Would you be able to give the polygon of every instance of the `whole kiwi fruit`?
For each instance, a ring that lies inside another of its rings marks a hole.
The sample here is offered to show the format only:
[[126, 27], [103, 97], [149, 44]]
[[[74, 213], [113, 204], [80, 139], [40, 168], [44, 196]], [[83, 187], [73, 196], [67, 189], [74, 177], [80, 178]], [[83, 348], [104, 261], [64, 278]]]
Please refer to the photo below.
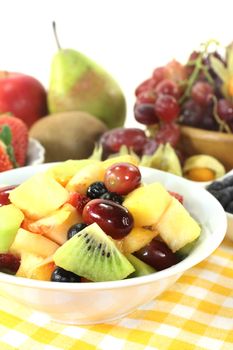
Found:
[[90, 156], [94, 148], [95, 144], [99, 139], [100, 137], [107, 129], [106, 125], [100, 120], [88, 113], [81, 111], [68, 111], [70, 112], [65, 112], [48, 115], [40, 119], [35, 123], [33, 125], [29, 131], [30, 138], [31, 137], [38, 140], [45, 148], [45, 162], [50, 162], [63, 161], [69, 159], [83, 159]]

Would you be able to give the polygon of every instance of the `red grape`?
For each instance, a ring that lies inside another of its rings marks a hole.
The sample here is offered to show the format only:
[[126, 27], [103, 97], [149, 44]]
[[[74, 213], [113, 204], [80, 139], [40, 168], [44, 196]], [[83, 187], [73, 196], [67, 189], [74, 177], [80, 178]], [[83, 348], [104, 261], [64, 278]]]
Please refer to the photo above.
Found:
[[147, 79], [138, 86], [135, 91], [135, 95], [137, 96], [143, 92], [148, 90], [151, 83], [151, 79]]
[[104, 183], [106, 187], [109, 192], [114, 192], [121, 195], [126, 195], [140, 185], [141, 181], [141, 174], [139, 168], [132, 164], [128, 163], [122, 163], [116, 163], [110, 166], [106, 171], [104, 179]]
[[182, 114], [181, 124], [193, 127], [198, 127], [200, 123], [202, 118], [203, 118], [204, 108], [191, 99], [188, 99], [184, 104], [182, 108], [182, 111], [181, 116]]
[[160, 94], [166, 95], [170, 95], [176, 98], [177, 100], [180, 96], [180, 90], [177, 84], [173, 81], [169, 79], [165, 79], [163, 80], [157, 84], [156, 89], [155, 87], [155, 92], [157, 96]]
[[11, 273], [16, 273], [20, 265], [20, 258], [10, 253], [1, 253], [0, 256], [0, 271]]
[[168, 122], [170, 122], [174, 120], [178, 117], [180, 112], [180, 108], [178, 103], [176, 99], [172, 96], [168, 95], [159, 95], [155, 103], [155, 112], [158, 117], [163, 121]]
[[210, 101], [212, 96], [213, 96], [213, 87], [207, 82], [201, 81], [197, 81], [193, 86], [191, 92], [192, 99], [197, 103], [203, 106], [207, 106]]
[[155, 139], [149, 138], [148, 138], [146, 143], [145, 144], [143, 148], [143, 155], [150, 155], [154, 154], [154, 153], [158, 147], [158, 144]]
[[182, 81], [186, 80], [187, 76], [187, 68], [179, 62], [175, 60], [171, 60], [165, 67], [165, 74], [164, 78], [170, 79], [177, 83], [179, 83]]
[[154, 104], [155, 102], [156, 96], [154, 91], [152, 90], [147, 90], [149, 91], [144, 91], [138, 94], [137, 97], [137, 103], [143, 104], [141, 103], [150, 104]]
[[100, 139], [100, 143], [103, 147], [104, 155], [107, 156], [111, 154], [119, 152], [120, 149], [122, 145], [124, 145], [129, 148], [133, 148], [132, 149], [136, 154], [140, 155], [147, 140], [147, 137], [144, 131], [138, 128], [116, 128], [106, 132], [102, 135]]
[[180, 138], [180, 129], [178, 125], [174, 123], [163, 123], [155, 136], [155, 141], [159, 144], [164, 144], [168, 142], [171, 146], [175, 147], [177, 144]]
[[130, 212], [124, 207], [110, 200], [100, 199], [94, 199], [89, 202], [85, 205], [83, 212], [83, 219], [86, 224], [91, 224], [95, 222], [99, 225], [106, 234], [111, 236], [114, 239], [121, 239], [127, 235], [131, 230], [133, 226], [133, 218]]
[[15, 185], [10, 185], [12, 186], [7, 186], [0, 188], [0, 206], [6, 205], [10, 203], [9, 199], [9, 195], [11, 191], [12, 190], [17, 186]]
[[158, 68], [154, 69], [152, 76], [152, 79], [154, 83], [154, 87], [161, 81], [165, 78], [165, 67], [156, 67]]
[[153, 267], [157, 270], [162, 270], [174, 265], [179, 262], [176, 256], [164, 242], [157, 239], [153, 239], [149, 244], [142, 248], [138, 251], [134, 253], [134, 255], [144, 262]]
[[217, 106], [217, 110], [219, 117], [223, 120], [228, 123], [229, 122], [233, 122], [233, 106], [232, 102], [229, 101], [225, 99], [220, 99], [218, 102]]
[[154, 104], [145, 103], [139, 104], [141, 103], [136, 103], [134, 107], [134, 115], [136, 120], [140, 123], [147, 125], [151, 125], [157, 123], [158, 123], [158, 119], [155, 113], [154, 106]]

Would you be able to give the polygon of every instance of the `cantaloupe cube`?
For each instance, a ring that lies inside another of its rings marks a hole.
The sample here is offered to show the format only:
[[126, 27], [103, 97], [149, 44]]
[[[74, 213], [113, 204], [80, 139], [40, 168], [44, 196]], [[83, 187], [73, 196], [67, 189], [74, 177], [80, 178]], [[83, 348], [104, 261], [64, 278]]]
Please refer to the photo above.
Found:
[[45, 216], [49, 214], [60, 207], [68, 200], [69, 194], [66, 189], [62, 187], [59, 183], [46, 173], [38, 173], [30, 178], [14, 189], [10, 193], [9, 197], [11, 202], [17, 207], [22, 210], [27, 217], [31, 219], [38, 219]]
[[14, 241], [9, 250], [12, 253], [20, 256], [27, 252], [45, 258], [54, 254], [55, 252], [59, 247], [59, 245], [49, 239], [45, 237], [40, 234], [30, 232], [21, 228], [20, 228], [17, 233]]
[[82, 217], [73, 206], [67, 203], [65, 204], [59, 209], [47, 216], [38, 220], [32, 222], [28, 222], [27, 229], [32, 232], [39, 233], [50, 239], [60, 245], [62, 245], [67, 239], [67, 231], [73, 224], [77, 223], [82, 222]]
[[193, 219], [189, 213], [185, 208], [177, 199], [173, 197], [171, 202], [169, 206], [165, 212], [160, 219], [156, 227], [161, 237], [171, 249], [174, 252], [180, 249], [197, 238], [198, 238], [201, 232], [201, 228], [199, 224]]
[[133, 216], [134, 220], [134, 226], [137, 227], [150, 226], [156, 224], [169, 205], [171, 201], [172, 197], [164, 187], [162, 184], [157, 182], [150, 184], [137, 188], [128, 195], [126, 197], [123, 204], [130, 212]]

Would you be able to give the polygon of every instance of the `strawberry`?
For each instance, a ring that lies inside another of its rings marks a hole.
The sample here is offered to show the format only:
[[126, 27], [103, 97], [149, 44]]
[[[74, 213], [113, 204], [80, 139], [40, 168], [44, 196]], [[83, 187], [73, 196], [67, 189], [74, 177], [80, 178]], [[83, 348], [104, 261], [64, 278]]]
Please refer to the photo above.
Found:
[[11, 161], [8, 155], [5, 144], [4, 143], [0, 141], [0, 172], [9, 170], [13, 168], [12, 162]]
[[10, 128], [11, 134], [12, 139], [11, 142], [13, 148], [15, 160], [16, 160], [17, 166], [24, 166], [26, 162], [26, 160], [28, 145], [29, 137], [28, 132], [28, 128], [24, 122], [20, 119], [9, 114], [4, 114], [0, 115], [0, 132], [1, 132], [4, 125], [6, 125]]
[[84, 206], [90, 201], [90, 197], [89, 199], [87, 196], [80, 194], [76, 192], [72, 192], [71, 194], [70, 192], [70, 196], [68, 200], [68, 203], [75, 207], [79, 214], [82, 214]]

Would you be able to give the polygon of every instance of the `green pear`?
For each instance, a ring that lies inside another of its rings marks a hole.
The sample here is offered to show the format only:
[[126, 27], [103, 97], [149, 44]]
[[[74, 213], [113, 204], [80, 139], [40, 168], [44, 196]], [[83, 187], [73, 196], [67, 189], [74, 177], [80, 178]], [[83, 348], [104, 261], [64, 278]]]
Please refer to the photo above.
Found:
[[126, 104], [124, 95], [118, 84], [110, 74], [92, 60], [83, 54], [73, 49], [61, 49], [57, 40], [59, 50], [52, 60], [48, 93], [48, 102], [49, 112], [53, 113], [71, 111], [84, 111], [89, 113], [101, 120], [110, 128], [121, 127], [124, 123], [126, 115]]

